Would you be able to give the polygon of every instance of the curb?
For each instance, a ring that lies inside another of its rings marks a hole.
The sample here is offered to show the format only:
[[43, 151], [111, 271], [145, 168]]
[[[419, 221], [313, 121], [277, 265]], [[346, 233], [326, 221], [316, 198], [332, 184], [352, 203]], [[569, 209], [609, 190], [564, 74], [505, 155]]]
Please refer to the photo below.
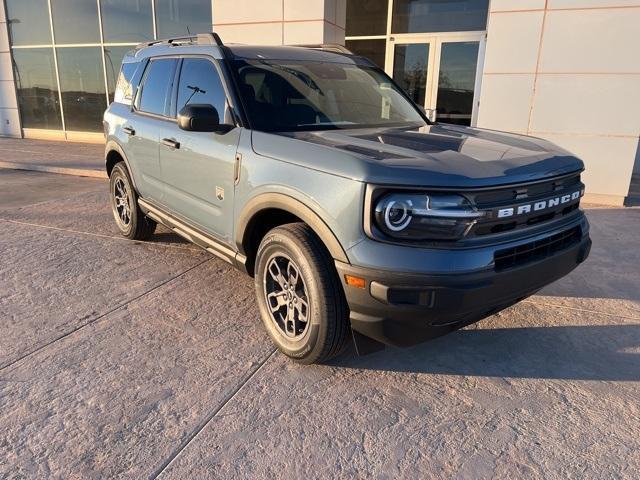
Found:
[[4, 168], [18, 170], [34, 171], [75, 176], [108, 179], [107, 173], [105, 171], [89, 169], [60, 167], [50, 166], [37, 164], [19, 163], [0, 161], [0, 168]]

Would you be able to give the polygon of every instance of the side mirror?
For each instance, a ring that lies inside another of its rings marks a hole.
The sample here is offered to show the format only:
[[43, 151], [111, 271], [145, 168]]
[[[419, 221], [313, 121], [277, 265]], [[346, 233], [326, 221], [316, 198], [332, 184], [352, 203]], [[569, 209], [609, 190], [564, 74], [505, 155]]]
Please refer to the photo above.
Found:
[[178, 127], [186, 131], [203, 132], [213, 132], [223, 134], [228, 132], [234, 128], [234, 125], [221, 124], [219, 114], [214, 106], [207, 104], [187, 104], [178, 114]]

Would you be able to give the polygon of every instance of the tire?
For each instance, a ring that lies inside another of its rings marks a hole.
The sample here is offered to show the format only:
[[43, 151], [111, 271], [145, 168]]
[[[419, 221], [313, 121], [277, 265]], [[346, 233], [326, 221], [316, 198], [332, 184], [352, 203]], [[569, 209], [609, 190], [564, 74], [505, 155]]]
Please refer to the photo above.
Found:
[[123, 162], [119, 162], [113, 168], [110, 177], [110, 200], [113, 214], [117, 225], [122, 235], [127, 238], [134, 240], [147, 240], [154, 233], [157, 223], [145, 216], [138, 206], [138, 197], [135, 190], [127, 169]]
[[[280, 351], [295, 361], [303, 364], [322, 363], [339, 354], [343, 349], [349, 334], [349, 325], [347, 304], [332, 258], [320, 240], [305, 223], [293, 223], [274, 228], [265, 235], [258, 249], [256, 261], [255, 286], [260, 313], [268, 333]], [[279, 271], [282, 280], [277, 280]], [[293, 291], [290, 283], [295, 283]], [[279, 309], [274, 313], [272, 307]], [[281, 306], [282, 301], [289, 303]], [[296, 269], [299, 275], [293, 275]], [[301, 321], [306, 317], [306, 322]]]

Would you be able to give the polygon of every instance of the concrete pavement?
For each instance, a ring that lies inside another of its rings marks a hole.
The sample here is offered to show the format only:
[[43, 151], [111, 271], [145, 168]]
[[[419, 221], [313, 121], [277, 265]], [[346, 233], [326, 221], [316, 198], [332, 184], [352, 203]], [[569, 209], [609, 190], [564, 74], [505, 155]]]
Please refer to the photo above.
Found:
[[0, 168], [36, 171], [97, 178], [108, 178], [104, 169], [104, 145], [96, 144], [66, 142], [45, 140], [0, 138]]
[[327, 366], [296, 366], [274, 350], [257, 315], [252, 280], [161, 228], [150, 242], [133, 242], [120, 237], [109, 212], [106, 181], [0, 169], [0, 465], [0, 478], [84, 477], [167, 478], [488, 478], [636, 478], [640, 467], [640, 341], [640, 209], [589, 209], [594, 245], [590, 259], [575, 272], [526, 301], [466, 329], [411, 349], [393, 349], [359, 358], [350, 350]]

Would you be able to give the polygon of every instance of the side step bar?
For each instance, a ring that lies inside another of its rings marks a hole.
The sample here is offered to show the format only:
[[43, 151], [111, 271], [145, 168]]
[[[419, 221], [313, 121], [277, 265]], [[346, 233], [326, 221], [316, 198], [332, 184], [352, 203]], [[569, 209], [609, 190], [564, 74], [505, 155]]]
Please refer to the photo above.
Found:
[[152, 204], [148, 201], [139, 197], [138, 202], [139, 206], [146, 216], [170, 229], [177, 234], [195, 244], [206, 250], [212, 254], [241, 270], [246, 271], [246, 257], [238, 252], [233, 250], [213, 237], [183, 222]]

